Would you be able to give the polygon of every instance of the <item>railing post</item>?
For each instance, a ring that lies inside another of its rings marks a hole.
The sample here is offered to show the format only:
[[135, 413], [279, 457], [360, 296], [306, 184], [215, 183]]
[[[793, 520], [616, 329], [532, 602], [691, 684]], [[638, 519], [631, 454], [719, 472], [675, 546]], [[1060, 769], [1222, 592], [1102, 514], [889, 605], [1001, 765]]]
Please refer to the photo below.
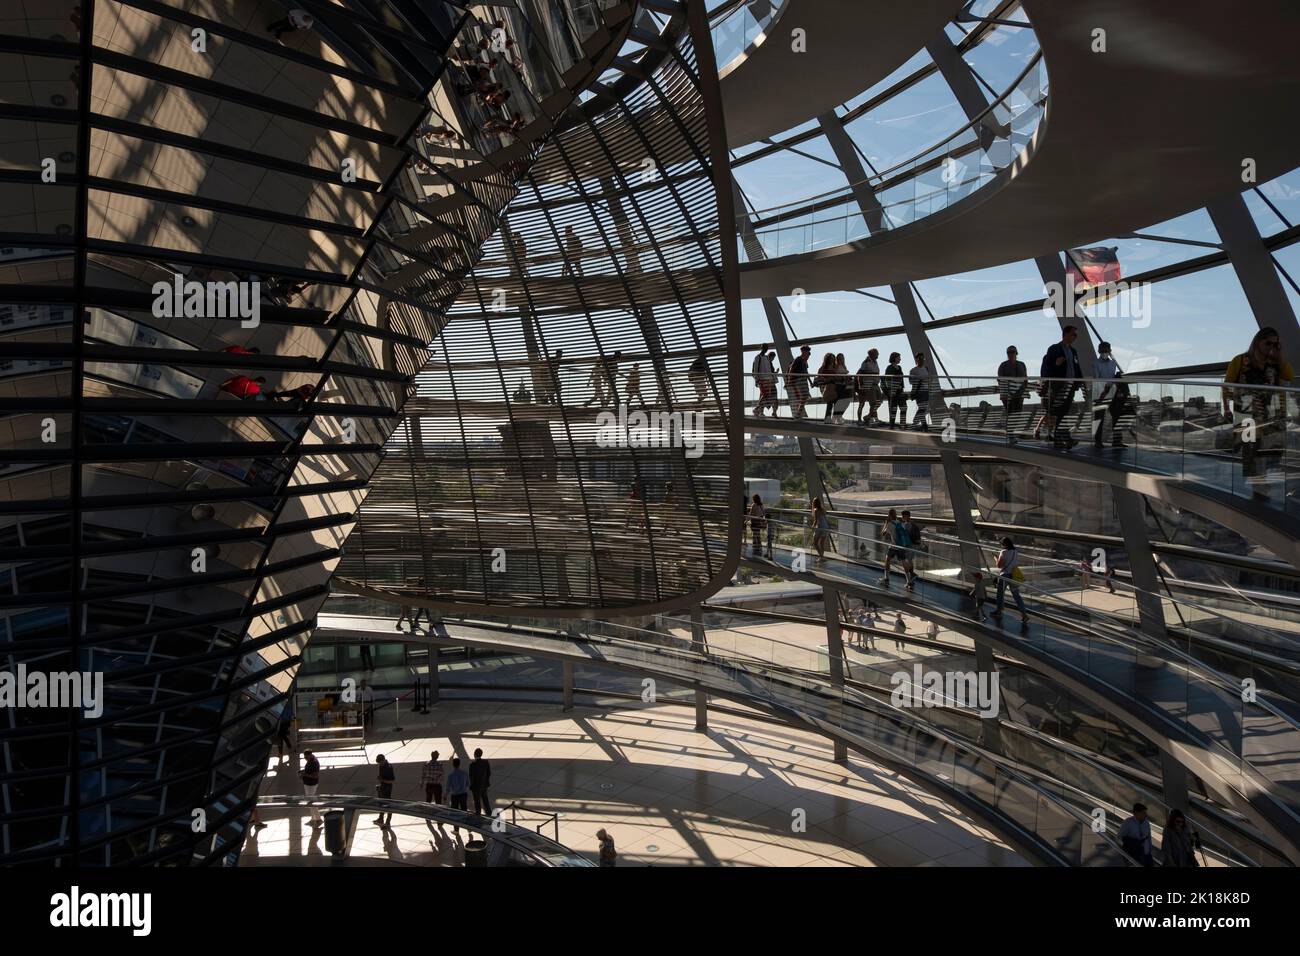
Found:
[[[844, 658], [844, 650], [839, 615], [839, 596], [837, 591], [823, 587], [824, 612], [828, 645], [828, 667], [831, 685], [842, 695], [845, 687]], [[847, 763], [848, 757], [847, 744], [839, 738], [833, 738], [833, 760], [837, 763]], [[837, 723], [842, 723], [840, 716], [842, 702], [832, 705], [832, 710], [837, 716]]]

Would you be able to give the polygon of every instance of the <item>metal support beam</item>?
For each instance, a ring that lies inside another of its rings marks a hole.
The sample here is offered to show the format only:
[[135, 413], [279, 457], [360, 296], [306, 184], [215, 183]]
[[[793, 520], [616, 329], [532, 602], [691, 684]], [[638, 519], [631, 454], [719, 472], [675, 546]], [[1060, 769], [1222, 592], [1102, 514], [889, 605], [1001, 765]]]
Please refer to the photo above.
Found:
[[[1080, 300], [1073, 296], [1059, 296], [1057, 300], [1070, 301], [1074, 306], [1072, 313], [1055, 312], [1062, 331], [1068, 325], [1074, 325], [1078, 330], [1078, 338], [1075, 344], [1075, 348], [1079, 355], [1079, 363], [1084, 377], [1093, 377], [1095, 372], [1096, 350]], [[1055, 285], [1062, 289], [1066, 288], [1068, 280], [1062, 255], [1056, 253], [1036, 257], [1035, 262], [1045, 285]], [[1035, 371], [1027, 366], [1027, 370], [1030, 375], [1035, 375]]]
[[[1158, 597], [1159, 577], [1147, 533], [1144, 502], [1141, 494], [1130, 489], [1112, 486], [1111, 491], [1135, 587], [1139, 589], [1139, 625], [1143, 632], [1164, 638], [1166, 630], [1162, 604]], [[1057, 319], [1061, 327], [1072, 324], [1079, 330], [1075, 346], [1084, 376], [1093, 377], [1097, 353], [1088, 324], [1081, 319], [1080, 307], [1074, 297], [1060, 296], [1057, 301], [1075, 301], [1075, 312], [1069, 316], [1057, 310]], [[1038, 256], [1035, 261], [1045, 284], [1058, 283], [1062, 289], [1068, 281], [1062, 257], [1058, 255]], [[1091, 401], [1091, 390], [1085, 392], [1085, 401]]]
[[[439, 653], [438, 646], [431, 640], [428, 647], [428, 705], [432, 706], [440, 702], [440, 690]], [[431, 626], [428, 632], [432, 635], [434, 631]]]
[[[960, 541], [959, 550], [963, 580], [968, 580], [974, 569], [985, 567], [973, 513], [974, 508], [959, 452], [940, 450], [940, 456], [945, 485], [951, 502], [955, 527]], [[853, 185], [853, 192], [865, 221], [874, 233], [883, 225], [883, 210], [877, 197], [866, 181], [867, 176], [856, 149], [838, 116], [830, 112], [817, 118], [846, 176]], [[897, 283], [890, 286], [911, 352], [925, 354], [932, 370], [936, 370], [937, 364], [910, 283]], [[990, 673], [995, 672], [992, 649], [986, 643], [975, 641], [977, 668]], [[996, 715], [985, 721], [983, 737], [989, 749], [1000, 750], [1000, 738]], [[930, 398], [932, 414], [941, 422], [947, 411], [936, 375]]]
[[562, 664], [562, 710], [566, 712], [573, 710], [574, 684], [574, 671], [572, 662], [564, 661]]
[[[823, 587], [824, 614], [826, 623], [829, 679], [832, 686], [842, 689], [845, 684], [844, 649], [840, 621], [839, 596], [837, 591]], [[847, 745], [843, 740], [833, 737], [833, 760], [838, 763], [846, 763], [848, 758]]]
[[[788, 376], [794, 359], [789, 336], [785, 327], [783, 314], [779, 301], [771, 297], [761, 299], [774, 346], [783, 373]], [[822, 480], [813, 439], [801, 436], [797, 440], [810, 498], [819, 497], [829, 506]], [[765, 254], [755, 235], [749, 218], [745, 214], [739, 223], [739, 229], [750, 260], [764, 259]], [[743, 196], [738, 184], [733, 179], [733, 192], [736, 210], [743, 210], [745, 206]]]
[[703, 619], [703, 607], [697, 604], [691, 607], [690, 615], [692, 636], [692, 651], [698, 653], [707, 653], [708, 648]]
[[[870, 230], [874, 233], [880, 229], [883, 221], [883, 208], [867, 181], [867, 175], [856, 149], [838, 116], [833, 113], [818, 116], [818, 121], [844, 173], [851, 183], [855, 199]], [[969, 577], [969, 569], [984, 566], [977, 540], [970, 495], [964, 479], [964, 473], [958, 453], [941, 451], [944, 477], [961, 541], [961, 558], [964, 579]], [[898, 283], [890, 286], [911, 352], [925, 354], [932, 366], [936, 361], [909, 283]], [[947, 410], [936, 378], [930, 394], [931, 413], [940, 421]]]
[[970, 122], [982, 116], [978, 132], [981, 148], [987, 151], [998, 135], [996, 120], [988, 110], [988, 100], [970, 67], [953, 44], [945, 31], [941, 29], [934, 39], [927, 43], [926, 49]]
[[[987, 716], [981, 715], [981, 731], [978, 743], [994, 753], [1002, 754], [1002, 743], [1000, 731], [1000, 721], [1003, 715], [999, 712]], [[985, 642], [977, 641], [974, 644], [977, 672], [989, 674], [991, 679], [998, 672], [992, 647]], [[999, 694], [999, 711], [1005, 698]]]
[[1124, 540], [1133, 586], [1137, 588], [1139, 623], [1142, 632], [1163, 639], [1167, 634], [1162, 602], [1159, 596], [1160, 578], [1148, 537], [1145, 516], [1145, 503], [1141, 494], [1130, 489], [1113, 487], [1112, 492], [1117, 516]]
[[707, 718], [707, 701], [708, 697], [707, 692], [700, 688], [695, 689], [695, 730], [702, 732], [707, 731], [708, 727]]
[[1188, 774], [1186, 768], [1168, 753], [1160, 751], [1163, 786], [1163, 799], [1168, 808], [1186, 811], [1188, 807]]
[[1300, 326], [1269, 252], [1265, 246], [1247, 206], [1241, 194], [1234, 194], [1207, 204], [1206, 209], [1214, 225], [1260, 328], [1273, 327], [1278, 331], [1283, 347], [1283, 354], [1294, 360], [1300, 353]]

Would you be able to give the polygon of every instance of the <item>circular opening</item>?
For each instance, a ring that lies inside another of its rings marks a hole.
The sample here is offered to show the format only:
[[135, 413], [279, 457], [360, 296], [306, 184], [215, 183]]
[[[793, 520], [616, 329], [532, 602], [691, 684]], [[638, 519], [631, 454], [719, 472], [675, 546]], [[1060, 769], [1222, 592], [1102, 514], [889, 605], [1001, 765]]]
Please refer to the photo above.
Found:
[[74, 162], [76, 158], [76, 154], [70, 151], [64, 151], [59, 154], [58, 159], [61, 163], [69, 164]]
[[180, 220], [184, 226], [191, 229], [197, 225], [197, 221], [191, 216], [187, 215], [183, 215]]
[[67, 99], [61, 94], [55, 94], [51, 96], [51, 103], [57, 107], [62, 107], [66, 105]]

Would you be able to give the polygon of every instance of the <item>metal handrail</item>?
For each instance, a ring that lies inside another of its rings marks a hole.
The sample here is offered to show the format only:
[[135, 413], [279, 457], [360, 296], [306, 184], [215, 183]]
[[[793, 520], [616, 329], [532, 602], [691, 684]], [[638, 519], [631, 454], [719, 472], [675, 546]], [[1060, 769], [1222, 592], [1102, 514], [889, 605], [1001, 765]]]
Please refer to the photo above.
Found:
[[[1146, 632], [1141, 632], [1141, 637], [1150, 645], [1155, 645], [1173, 654], [1190, 673], [1194, 670], [1233, 695], [1240, 695], [1240, 683], [1172, 644]], [[1299, 732], [1300, 721], [1276, 707], [1261, 696], [1257, 696], [1253, 702], [1267, 712]], [[1096, 636], [1119, 641], [1122, 645], [1132, 634], [1126, 629], [1118, 627], [1108, 620], [1099, 621], [1111, 633], [1100, 633]], [[1015, 587], [1041, 597], [1046, 604], [1054, 604], [1052, 595], [1026, 581], [1015, 583]], [[960, 570], [990, 573], [988, 567], [969, 567], [958, 561], [949, 562]], [[837, 531], [833, 533], [879, 545], [882, 539], [876, 538], [868, 539], [848, 532]], [[888, 547], [918, 555], [928, 556], [929, 552], [890, 543]], [[871, 567], [851, 557], [835, 553], [835, 560], [864, 567]], [[1102, 618], [1107, 616], [1099, 612], [1090, 612], [1091, 616]], [[1288, 807], [1290, 813], [1300, 819], [1300, 814]], [[799, 525], [800, 530], [809, 530], [807, 525]], [[779, 521], [775, 523], [796, 527], [789, 523]], [[1245, 761], [1244, 755], [1238, 755], [1238, 759]], [[1138, 646], [1133, 642], [1135, 653]]]
[[258, 798], [258, 809], [339, 808], [399, 814], [459, 827], [483, 836], [485, 840], [499, 842], [542, 866], [595, 866], [590, 860], [559, 843], [529, 829], [506, 823], [497, 816], [489, 819], [476, 814], [432, 803], [366, 796], [321, 794], [315, 797], [302, 797], [291, 795], [265, 795]]

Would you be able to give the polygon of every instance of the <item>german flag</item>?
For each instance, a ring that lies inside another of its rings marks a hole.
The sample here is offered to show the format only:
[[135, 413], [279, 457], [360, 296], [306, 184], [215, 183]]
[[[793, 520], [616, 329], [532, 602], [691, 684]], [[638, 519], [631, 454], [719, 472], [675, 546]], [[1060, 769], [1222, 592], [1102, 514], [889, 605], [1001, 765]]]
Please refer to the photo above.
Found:
[[1122, 276], [1120, 264], [1117, 257], [1118, 247], [1090, 247], [1071, 250], [1067, 252], [1067, 276], [1075, 290], [1120, 281]]

